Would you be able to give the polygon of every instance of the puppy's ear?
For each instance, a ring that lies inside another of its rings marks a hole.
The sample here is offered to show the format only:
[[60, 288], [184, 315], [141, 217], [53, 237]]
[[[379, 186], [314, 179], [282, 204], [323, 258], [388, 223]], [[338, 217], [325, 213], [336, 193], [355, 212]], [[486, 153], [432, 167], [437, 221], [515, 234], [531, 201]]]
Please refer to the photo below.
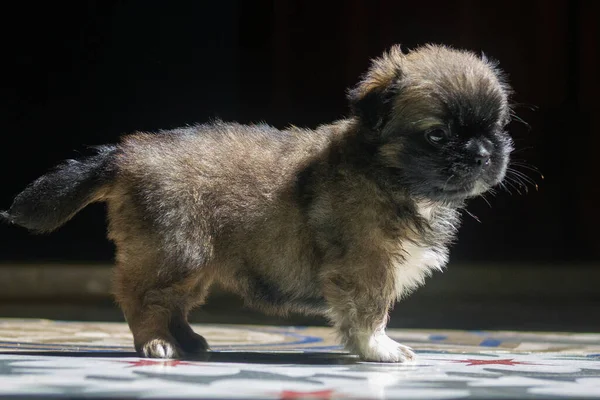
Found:
[[349, 100], [352, 112], [356, 116], [365, 124], [375, 131], [380, 131], [389, 119], [391, 111], [393, 99], [399, 90], [399, 82], [402, 75], [402, 64], [404, 56], [399, 45], [395, 45], [379, 58], [373, 60], [370, 68], [355, 87], [349, 90], [347, 96]]

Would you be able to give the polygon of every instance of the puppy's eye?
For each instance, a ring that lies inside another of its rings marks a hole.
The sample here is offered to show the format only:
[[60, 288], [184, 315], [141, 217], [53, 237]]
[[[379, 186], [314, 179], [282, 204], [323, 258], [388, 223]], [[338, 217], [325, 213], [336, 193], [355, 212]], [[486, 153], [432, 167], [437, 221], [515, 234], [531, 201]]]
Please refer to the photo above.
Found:
[[435, 146], [443, 144], [447, 139], [448, 137], [448, 133], [446, 130], [439, 128], [428, 131], [428, 132], [425, 133], [425, 137], [427, 141], [431, 144]]

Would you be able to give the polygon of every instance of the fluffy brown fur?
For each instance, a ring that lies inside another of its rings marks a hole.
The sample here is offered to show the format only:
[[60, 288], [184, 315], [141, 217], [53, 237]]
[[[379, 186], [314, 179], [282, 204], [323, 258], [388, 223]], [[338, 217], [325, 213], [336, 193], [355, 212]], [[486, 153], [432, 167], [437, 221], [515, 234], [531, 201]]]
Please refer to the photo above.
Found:
[[446, 265], [449, 245], [458, 227], [458, 211], [466, 198], [478, 195], [503, 180], [511, 142], [503, 129], [508, 121], [508, 89], [493, 64], [471, 53], [438, 46], [426, 46], [404, 55], [397, 46], [377, 60], [358, 85], [348, 93], [353, 112], [349, 118], [311, 130], [292, 127], [283, 131], [264, 125], [249, 126], [219, 122], [155, 134], [141, 133], [125, 136], [119, 145], [102, 147], [95, 156], [79, 161], [70, 161], [30, 185], [3, 215], [6, 220], [40, 232], [54, 230], [91, 201], [108, 203], [109, 237], [117, 246], [114, 292], [132, 331], [137, 352], [149, 357], [175, 357], [209, 349], [206, 341], [189, 327], [187, 313], [204, 301], [213, 283], [242, 296], [248, 305], [270, 313], [285, 314], [291, 311], [328, 316], [348, 350], [369, 361], [401, 362], [413, 359], [413, 352], [384, 335], [389, 311], [395, 301], [420, 285], [431, 272]]

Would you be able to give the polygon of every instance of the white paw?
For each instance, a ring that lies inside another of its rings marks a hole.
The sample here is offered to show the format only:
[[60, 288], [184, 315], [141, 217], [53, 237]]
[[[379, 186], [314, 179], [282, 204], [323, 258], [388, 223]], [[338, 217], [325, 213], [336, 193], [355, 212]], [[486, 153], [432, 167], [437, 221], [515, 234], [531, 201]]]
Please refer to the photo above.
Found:
[[414, 361], [415, 355], [411, 348], [400, 344], [391, 339], [384, 333], [378, 333], [365, 337], [357, 343], [356, 350], [361, 359], [365, 361], [399, 363], [405, 363]]
[[163, 339], [153, 339], [142, 346], [142, 352], [143, 356], [150, 358], [180, 358], [180, 353], [176, 346]]

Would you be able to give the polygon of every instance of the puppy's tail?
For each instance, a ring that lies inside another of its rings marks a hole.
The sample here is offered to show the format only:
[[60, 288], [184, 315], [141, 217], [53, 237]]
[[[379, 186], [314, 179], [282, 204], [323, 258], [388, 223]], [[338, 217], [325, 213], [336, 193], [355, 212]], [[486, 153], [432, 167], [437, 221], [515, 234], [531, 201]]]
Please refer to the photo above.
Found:
[[92, 202], [101, 200], [103, 192], [114, 176], [116, 171], [114, 160], [117, 150], [116, 146], [101, 146], [96, 148], [97, 154], [88, 157], [80, 160], [69, 160], [34, 181], [16, 196], [9, 210], [0, 212], [0, 219], [26, 228], [39, 233], [52, 231], [63, 225], [79, 211]]

